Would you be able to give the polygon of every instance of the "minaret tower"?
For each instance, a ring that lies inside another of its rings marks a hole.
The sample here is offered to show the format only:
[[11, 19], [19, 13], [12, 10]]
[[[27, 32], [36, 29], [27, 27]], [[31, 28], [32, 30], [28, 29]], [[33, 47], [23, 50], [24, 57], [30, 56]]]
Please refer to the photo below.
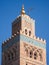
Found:
[[21, 14], [13, 21], [12, 26], [12, 36], [4, 42], [3, 41], [2, 48], [2, 65], [46, 65], [46, 41], [41, 38], [37, 37], [36, 38], [35, 31], [35, 20], [33, 19], [25, 13], [24, 6], [22, 6]]

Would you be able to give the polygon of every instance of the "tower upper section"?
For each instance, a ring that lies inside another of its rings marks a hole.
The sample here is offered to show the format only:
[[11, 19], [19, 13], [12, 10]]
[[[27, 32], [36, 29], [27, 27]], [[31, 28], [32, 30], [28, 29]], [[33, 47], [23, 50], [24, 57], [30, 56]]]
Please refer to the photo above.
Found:
[[35, 36], [35, 20], [31, 18], [29, 17], [31, 16], [29, 16], [25, 13], [24, 6], [22, 6], [21, 15], [20, 15], [16, 18], [12, 24], [12, 34], [17, 34], [15, 33], [20, 32], [20, 30], [26, 34], [27, 35], [31, 36]]

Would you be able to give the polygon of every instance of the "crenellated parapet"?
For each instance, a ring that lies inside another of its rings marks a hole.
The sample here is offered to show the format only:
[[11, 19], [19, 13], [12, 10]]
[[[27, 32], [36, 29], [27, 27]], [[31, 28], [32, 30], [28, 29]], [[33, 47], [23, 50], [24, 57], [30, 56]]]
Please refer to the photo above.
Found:
[[17, 31], [17, 34], [12, 35], [12, 36], [3, 42], [2, 44], [5, 45], [17, 36], [19, 33]]
[[33, 40], [34, 39], [40, 42], [46, 43], [46, 40], [35, 36], [33, 36]]

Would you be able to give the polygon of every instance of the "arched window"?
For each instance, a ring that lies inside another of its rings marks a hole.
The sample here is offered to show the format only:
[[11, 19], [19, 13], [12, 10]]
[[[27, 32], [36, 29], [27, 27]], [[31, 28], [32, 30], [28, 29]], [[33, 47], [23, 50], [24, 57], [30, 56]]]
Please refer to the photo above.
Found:
[[14, 55], [14, 59], [16, 59], [17, 55], [17, 49], [16, 51], [17, 48], [18, 47], [14, 48], [12, 48]]
[[29, 36], [31, 36], [31, 31], [29, 31]]
[[12, 52], [11, 55], [11, 59], [15, 58], [14, 57]]
[[32, 58], [33, 53], [34, 52], [30, 51], [30, 58]]
[[28, 56], [28, 49], [26, 47], [25, 52], [26, 52], [26, 56]]
[[37, 57], [37, 52], [34, 52], [34, 58], [36, 61]]
[[25, 33], [27, 36], [27, 29], [25, 29]]
[[43, 54], [39, 53], [40, 59], [41, 62], [42, 60], [42, 55]]
[[10, 54], [8, 54], [8, 60], [10, 60]]

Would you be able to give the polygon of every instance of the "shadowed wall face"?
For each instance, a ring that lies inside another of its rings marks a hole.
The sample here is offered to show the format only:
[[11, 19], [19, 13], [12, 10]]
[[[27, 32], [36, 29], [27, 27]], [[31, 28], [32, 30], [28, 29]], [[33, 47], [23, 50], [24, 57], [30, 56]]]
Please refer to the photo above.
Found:
[[12, 24], [12, 35], [18, 33], [16, 32], [20, 32], [21, 28], [21, 17], [17, 18]]
[[5, 42], [2, 46], [2, 65], [16, 65], [16, 64], [20, 65], [19, 62], [20, 64], [20, 59], [19, 61], [20, 55], [20, 35], [18, 35], [15, 37], [8, 40], [10, 41]]

